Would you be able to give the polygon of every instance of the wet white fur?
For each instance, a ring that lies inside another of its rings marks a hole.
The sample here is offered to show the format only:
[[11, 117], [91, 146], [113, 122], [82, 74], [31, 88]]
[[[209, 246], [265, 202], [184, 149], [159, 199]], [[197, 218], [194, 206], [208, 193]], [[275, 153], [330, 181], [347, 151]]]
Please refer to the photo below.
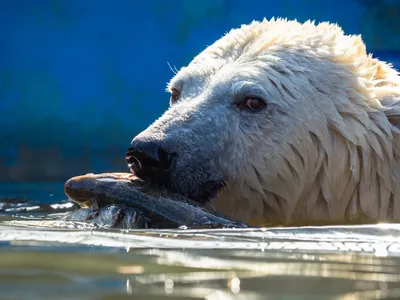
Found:
[[[231, 149], [219, 156], [218, 165], [227, 180], [227, 186], [211, 204], [215, 209], [240, 220], [256, 224], [272, 222], [289, 224], [294, 223], [367, 221], [372, 220], [400, 220], [400, 189], [399, 174], [400, 136], [396, 124], [400, 115], [400, 77], [391, 65], [370, 56], [360, 36], [345, 35], [338, 25], [327, 23], [300, 22], [280, 19], [252, 23], [233, 30], [200, 53], [187, 67], [181, 69], [170, 83], [169, 88], [179, 85], [186, 77], [186, 97], [200, 92], [204, 95], [215, 93], [216, 89], [231, 89], [230, 94], [244, 85], [258, 85], [266, 95], [268, 106], [277, 108], [263, 118], [270, 118], [263, 123], [232, 118], [230, 131]], [[220, 137], [226, 133], [219, 132]]]

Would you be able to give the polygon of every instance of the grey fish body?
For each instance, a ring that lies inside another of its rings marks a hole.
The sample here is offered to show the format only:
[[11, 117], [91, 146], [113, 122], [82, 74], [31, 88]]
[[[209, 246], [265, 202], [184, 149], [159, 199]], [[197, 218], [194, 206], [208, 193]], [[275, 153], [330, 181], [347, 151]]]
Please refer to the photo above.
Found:
[[92, 221], [96, 226], [104, 228], [113, 228], [117, 226], [120, 221], [123, 217], [123, 215], [122, 208], [118, 206], [114, 205], [110, 205], [102, 208], [98, 211], [97, 215]]
[[[150, 220], [148, 226], [159, 228], [175, 228], [183, 225], [191, 228], [208, 227], [245, 227], [245, 224], [239, 223], [225, 217], [217, 214], [182, 196], [172, 193], [161, 188], [154, 187], [131, 174], [125, 173], [106, 173], [102, 174], [89, 174], [72, 178], [65, 183], [65, 192], [68, 197], [82, 207], [91, 207], [94, 202], [90, 199], [95, 199], [96, 204], [100, 207], [111, 205], [124, 206], [136, 210], [129, 212], [131, 216], [126, 218], [135, 219], [133, 215], [142, 213]], [[120, 213], [120, 211], [114, 210], [104, 211], [101, 221], [108, 224], [113, 224], [113, 218], [109, 215], [112, 211]], [[145, 226], [145, 222], [139, 222], [137, 226]], [[127, 221], [127, 225], [132, 224]]]
[[71, 221], [76, 221], [81, 222], [86, 221], [92, 219], [93, 214], [96, 212], [93, 208], [87, 208], [85, 209], [78, 209], [72, 212], [68, 213], [65, 219]]
[[88, 208], [81, 208], [74, 211], [66, 215], [64, 219], [68, 221], [85, 222], [91, 223], [97, 227], [102, 228], [112, 228], [133, 229], [137, 229], [148, 228], [148, 224], [149, 220], [140, 210], [124, 206], [116, 205], [106, 205], [100, 209]]
[[124, 216], [121, 223], [122, 228], [131, 229], [135, 229], [148, 228], [149, 226], [150, 221], [140, 210], [131, 208], [129, 207], [125, 207], [124, 210]]

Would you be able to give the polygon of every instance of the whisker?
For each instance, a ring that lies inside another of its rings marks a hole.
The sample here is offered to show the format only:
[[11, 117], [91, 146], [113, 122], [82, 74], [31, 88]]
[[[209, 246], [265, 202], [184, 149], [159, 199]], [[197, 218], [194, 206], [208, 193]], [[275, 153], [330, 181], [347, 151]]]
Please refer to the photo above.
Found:
[[[168, 61], [167, 62], [167, 63], [171, 71], [176, 75], [178, 71], [174, 65], [174, 68], [172, 68], [172, 67]], [[174, 69], [175, 67], [175, 71]]]

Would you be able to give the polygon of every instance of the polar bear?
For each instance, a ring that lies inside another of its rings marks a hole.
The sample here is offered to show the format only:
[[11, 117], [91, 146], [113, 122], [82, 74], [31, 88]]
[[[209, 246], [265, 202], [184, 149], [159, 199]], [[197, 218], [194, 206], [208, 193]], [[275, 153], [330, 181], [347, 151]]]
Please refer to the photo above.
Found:
[[168, 90], [171, 94], [169, 109], [150, 126], [132, 140], [126, 159], [132, 171], [141, 178], [155, 182], [235, 219], [254, 225], [280, 224], [285, 225], [366, 223], [384, 221], [400, 221], [400, 139], [399, 135], [400, 97], [400, 76], [392, 66], [369, 55], [360, 36], [345, 35], [338, 25], [325, 22], [317, 24], [310, 21], [301, 24], [297, 20], [274, 19], [259, 21], [232, 30], [196, 56], [188, 65], [179, 70], [168, 84]]

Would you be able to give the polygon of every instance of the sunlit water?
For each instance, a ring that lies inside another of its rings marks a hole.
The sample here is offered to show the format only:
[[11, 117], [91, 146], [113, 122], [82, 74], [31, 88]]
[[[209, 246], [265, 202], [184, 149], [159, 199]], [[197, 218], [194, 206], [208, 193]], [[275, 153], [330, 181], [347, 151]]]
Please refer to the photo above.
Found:
[[57, 217], [29, 211], [21, 213], [11, 210], [0, 215], [0, 299], [129, 299], [136, 298], [159, 299], [167, 296], [171, 299], [400, 299], [400, 224], [351, 227], [324, 227], [253, 229], [190, 230], [186, 229], [166, 230], [98, 230], [87, 224], [59, 221]]

